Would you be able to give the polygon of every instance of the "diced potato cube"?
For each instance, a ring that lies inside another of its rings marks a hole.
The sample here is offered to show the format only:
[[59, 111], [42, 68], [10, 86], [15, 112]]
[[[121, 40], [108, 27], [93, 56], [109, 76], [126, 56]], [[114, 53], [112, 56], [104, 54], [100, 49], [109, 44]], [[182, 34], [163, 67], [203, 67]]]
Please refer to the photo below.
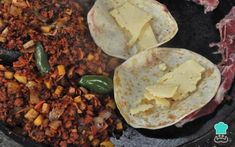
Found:
[[29, 100], [30, 104], [36, 104], [40, 101], [39, 97], [39, 93], [36, 91], [32, 89], [30, 89], [30, 99]]
[[0, 65], [0, 71], [3, 71], [7, 69], [1, 64]]
[[89, 61], [92, 61], [94, 58], [94, 54], [93, 56], [90, 52], [87, 57], [88, 62]]
[[44, 33], [49, 33], [51, 30], [51, 26], [41, 26], [41, 31]]
[[83, 110], [82, 111], [86, 109], [86, 104], [84, 102], [80, 102], [79, 105], [79, 109]]
[[7, 89], [8, 93], [17, 93], [19, 91], [20, 87], [20, 86], [17, 82], [11, 81], [7, 83]]
[[66, 72], [65, 69], [64, 65], [58, 65], [57, 67], [58, 75], [60, 76], [64, 76]]
[[4, 42], [2, 43], [6, 42], [6, 37], [0, 36], [0, 42]]
[[48, 105], [50, 104], [45, 103], [42, 105], [42, 108], [41, 112], [45, 114], [49, 113], [50, 106]]
[[114, 144], [110, 141], [103, 141], [100, 145], [100, 147], [114, 147]]
[[54, 93], [55, 95], [60, 96], [63, 90], [63, 87], [61, 86], [57, 86], [57, 87]]
[[78, 96], [74, 98], [74, 102], [76, 103], [80, 103], [82, 100], [81, 101], [81, 96]]
[[34, 125], [39, 126], [43, 123], [43, 117], [44, 116], [40, 115], [34, 120]]
[[19, 73], [15, 73], [14, 76], [15, 79], [19, 82], [25, 84], [27, 83], [27, 79], [26, 76], [20, 75]]
[[67, 8], [65, 12], [66, 14], [71, 15], [72, 15], [72, 11], [73, 13], [72, 9]]
[[4, 24], [4, 22], [1, 18], [0, 20], [0, 26], [1, 28]]
[[9, 71], [5, 71], [7, 72], [4, 72], [4, 77], [7, 79], [12, 79], [14, 75], [14, 73]]
[[94, 137], [93, 135], [89, 135], [88, 137], [89, 141], [91, 141], [95, 138]]
[[6, 36], [7, 35], [9, 31], [8, 27], [7, 27], [2, 31], [1, 35], [2, 34], [5, 38]]
[[35, 110], [32, 108], [25, 114], [25, 116], [24, 117], [30, 121], [32, 121], [37, 117], [39, 113]]
[[82, 110], [81, 111], [78, 107], [77, 112], [78, 114], [82, 114], [83, 113]]
[[116, 129], [119, 130], [123, 130], [123, 127], [122, 122], [118, 122], [116, 125]]
[[49, 80], [45, 80], [44, 83], [48, 89], [51, 89], [52, 85], [52, 80], [50, 78]]

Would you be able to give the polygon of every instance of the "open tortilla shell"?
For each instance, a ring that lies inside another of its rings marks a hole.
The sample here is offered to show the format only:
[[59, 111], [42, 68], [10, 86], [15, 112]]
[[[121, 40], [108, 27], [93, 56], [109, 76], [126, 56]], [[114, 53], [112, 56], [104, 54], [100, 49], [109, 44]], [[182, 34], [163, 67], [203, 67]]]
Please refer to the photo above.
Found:
[[[127, 48], [127, 44], [129, 39], [126, 34], [116, 22], [114, 18], [110, 14], [109, 12], [125, 3], [127, 0], [97, 0], [91, 10], [89, 11], [87, 19], [90, 32], [96, 44], [106, 53], [111, 56], [117, 57], [118, 58], [127, 59], [132, 56], [138, 52], [136, 45], [131, 48]], [[178, 30], [178, 27], [176, 22], [170, 13], [164, 5], [160, 3], [155, 0], [128, 0], [132, 4], [145, 11], [153, 16], [153, 18], [150, 22], [150, 24], [156, 37], [157, 43], [154, 47], [160, 46], [162, 44], [168, 41], [174, 37]]]
[[[129, 59], [117, 68], [116, 68], [114, 76], [114, 91], [115, 101], [120, 112], [128, 124], [135, 128], [158, 129], [173, 125], [178, 122], [186, 116], [199, 109], [206, 105], [215, 95], [220, 83], [221, 79], [220, 71], [214, 64], [204, 57], [198, 54], [188, 50], [183, 49], [161, 48], [152, 48], [135, 55]], [[144, 98], [144, 93], [145, 87], [156, 84], [159, 79], [168, 72], [159, 69], [159, 64], [164, 63], [171, 69], [172, 69], [190, 59], [197, 61], [197, 62], [207, 70], [203, 74], [202, 80], [198, 83], [196, 91], [186, 98], [180, 101], [176, 102], [169, 108], [163, 108], [156, 106], [150, 111], [142, 112], [136, 115], [130, 115], [130, 108], [134, 108], [139, 100], [140, 99]]]

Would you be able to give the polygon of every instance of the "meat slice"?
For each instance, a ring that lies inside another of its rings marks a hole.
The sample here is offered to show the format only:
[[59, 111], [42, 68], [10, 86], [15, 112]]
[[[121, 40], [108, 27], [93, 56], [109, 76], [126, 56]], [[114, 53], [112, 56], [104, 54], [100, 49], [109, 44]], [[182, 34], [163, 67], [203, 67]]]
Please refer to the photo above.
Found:
[[181, 126], [188, 122], [190, 122], [198, 118], [209, 114], [213, 112], [222, 101], [223, 101], [226, 94], [231, 87], [234, 80], [235, 74], [235, 5], [231, 10], [216, 26], [219, 29], [221, 41], [218, 43], [214, 43], [210, 45], [213, 46], [218, 46], [218, 52], [222, 54], [222, 60], [219, 64], [218, 66], [220, 69], [222, 77], [222, 81], [220, 86], [215, 97], [205, 106], [201, 109], [192, 113], [179, 122], [179, 123], [175, 125], [179, 127]]
[[[220, 35], [221, 41], [218, 43], [214, 45], [216, 45], [219, 47], [219, 53], [221, 53], [223, 57], [222, 63], [228, 61], [228, 59], [233, 57], [235, 53], [235, 5], [228, 14], [215, 26], [219, 29], [220, 33]], [[213, 45], [215, 44], [211, 44]]]
[[205, 7], [205, 11], [204, 12], [206, 13], [212, 11], [216, 8], [217, 8], [218, 4], [219, 4], [219, 0], [193, 0], [194, 2], [200, 5], [203, 5]]

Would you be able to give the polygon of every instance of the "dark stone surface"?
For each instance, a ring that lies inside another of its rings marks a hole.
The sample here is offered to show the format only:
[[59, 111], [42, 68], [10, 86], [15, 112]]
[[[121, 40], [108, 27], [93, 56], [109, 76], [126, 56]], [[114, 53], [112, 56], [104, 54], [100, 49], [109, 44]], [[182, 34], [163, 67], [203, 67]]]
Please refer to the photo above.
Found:
[[0, 147], [21, 147], [23, 146], [13, 140], [7, 136], [1, 131], [0, 132]]

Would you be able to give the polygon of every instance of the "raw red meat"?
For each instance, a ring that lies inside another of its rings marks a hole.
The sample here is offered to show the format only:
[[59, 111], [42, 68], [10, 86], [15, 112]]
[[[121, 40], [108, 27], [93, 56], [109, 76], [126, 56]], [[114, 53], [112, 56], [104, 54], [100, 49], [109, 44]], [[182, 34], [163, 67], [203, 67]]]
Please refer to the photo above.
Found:
[[205, 7], [205, 11], [204, 12], [206, 13], [214, 10], [218, 5], [219, 4], [219, 0], [193, 0], [194, 2], [204, 6]]
[[204, 107], [201, 109], [192, 113], [179, 122], [176, 126], [181, 126], [188, 122], [192, 121], [198, 118], [209, 114], [213, 112], [222, 101], [223, 101], [226, 94], [231, 87], [234, 80], [235, 74], [235, 5], [231, 10], [216, 26], [219, 29], [221, 41], [220, 42], [215, 44], [215, 43], [211, 44], [211, 46], [215, 46], [215, 45], [219, 47], [218, 52], [222, 54], [222, 60], [220, 64], [218, 66], [221, 72], [222, 77], [222, 81], [220, 86], [215, 97]]

